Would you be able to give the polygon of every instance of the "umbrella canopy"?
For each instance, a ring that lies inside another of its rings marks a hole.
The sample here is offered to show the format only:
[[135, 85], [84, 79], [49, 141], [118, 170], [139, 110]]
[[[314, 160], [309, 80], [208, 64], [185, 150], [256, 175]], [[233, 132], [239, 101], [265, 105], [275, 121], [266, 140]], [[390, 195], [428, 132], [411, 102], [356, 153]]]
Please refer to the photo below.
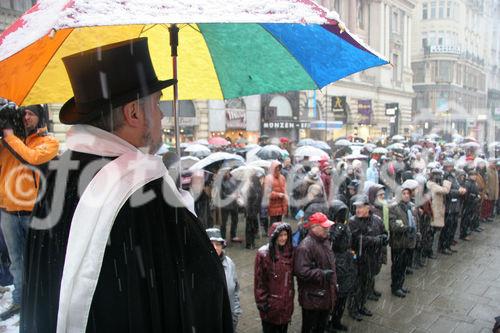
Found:
[[267, 145], [261, 148], [256, 154], [256, 156], [262, 159], [267, 160], [273, 160], [282, 159], [283, 155], [282, 154], [282, 150], [280, 147], [270, 144], [272, 145]]
[[312, 146], [303, 146], [297, 148], [294, 155], [298, 157], [309, 157], [311, 161], [312, 160], [316, 160], [327, 159], [330, 157], [327, 153], [320, 149]]
[[477, 142], [476, 138], [469, 136], [467, 138], [466, 136], [463, 140], [463, 142], [467, 143], [470, 142]]
[[245, 166], [241, 166], [234, 169], [230, 172], [236, 179], [241, 180], [248, 179], [256, 173], [266, 174], [265, 170], [261, 167], [248, 165], [243, 165]]
[[384, 155], [388, 153], [388, 150], [386, 148], [380, 147], [375, 148], [372, 152], [372, 154], [379, 154]]
[[306, 139], [302, 139], [297, 143], [297, 147], [306, 146], [314, 146], [314, 145], [316, 141], [314, 139], [308, 138], [304, 138]]
[[405, 139], [406, 138], [400, 135], [394, 135], [391, 139], [391, 140], [396, 142], [399, 141], [404, 141]]
[[170, 150], [171, 146], [167, 144], [163, 143], [160, 147], [156, 153], [156, 155], [162, 155], [166, 153]]
[[421, 145], [417, 144], [411, 146], [411, 150], [416, 151], [414, 150], [418, 151], [422, 151], [423, 149], [423, 147]]
[[208, 139], [208, 141], [209, 145], [216, 146], [225, 146], [230, 145], [230, 142], [225, 139], [221, 137], [212, 137]]
[[210, 152], [211, 152], [209, 148], [201, 144], [191, 144], [184, 150], [185, 152], [194, 153], [201, 153], [210, 154]]
[[326, 142], [322, 141], [315, 141], [312, 145], [312, 146], [323, 150], [327, 152], [331, 152], [331, 148]]
[[[349, 75], [371, 67], [387, 64], [386, 60], [348, 31], [336, 12], [331, 12], [310, 0], [251, 0], [196, 0], [186, 1], [164, 0], [137, 0], [121, 1], [109, 0], [40, 1], [0, 35], [0, 95], [19, 104], [51, 103], [67, 101], [73, 95], [61, 58], [81, 51], [116, 42], [139, 37], [148, 37], [153, 62], [159, 78], [172, 78], [173, 68], [168, 60], [170, 52], [170, 34], [164, 25], [179, 24], [178, 42], [178, 96], [181, 100], [204, 99], [225, 99], [248, 95], [295, 90], [315, 90]], [[163, 94], [168, 100], [173, 98], [173, 87]]]
[[386, 147], [389, 150], [403, 150], [405, 148], [404, 144], [400, 143], [396, 143], [392, 144]]
[[471, 142], [467, 142], [462, 144], [461, 147], [465, 148], [466, 149], [478, 149], [480, 148], [480, 144], [476, 142], [472, 141]]
[[204, 169], [213, 172], [222, 167], [224, 164], [228, 166], [238, 166], [244, 164], [244, 160], [241, 156], [224, 152], [217, 152], [211, 154], [205, 158], [194, 164], [188, 170], [192, 171]]
[[268, 160], [257, 160], [255, 161], [250, 162], [246, 165], [250, 166], [259, 167], [266, 169], [266, 170], [270, 168], [271, 164], [274, 161]]
[[368, 156], [361, 154], [351, 154], [344, 157], [347, 160], [356, 160], [356, 159], [360, 160], [364, 159], [368, 159]]
[[195, 142], [195, 143], [207, 146], [209, 145], [208, 140], [204, 139], [200, 139], [196, 141]]
[[371, 143], [365, 143], [363, 147], [366, 151], [371, 152], [378, 147], [375, 144]]
[[189, 169], [191, 166], [200, 161], [200, 159], [196, 157], [192, 156], [182, 156], [180, 160], [182, 169]]
[[182, 142], [181, 144], [180, 142], [180, 147], [184, 149], [188, 147], [193, 143], [189, 142]]
[[334, 146], [340, 147], [341, 146], [350, 146], [352, 143], [349, 141], [345, 139], [339, 139], [341, 140], [337, 140], [334, 144]]

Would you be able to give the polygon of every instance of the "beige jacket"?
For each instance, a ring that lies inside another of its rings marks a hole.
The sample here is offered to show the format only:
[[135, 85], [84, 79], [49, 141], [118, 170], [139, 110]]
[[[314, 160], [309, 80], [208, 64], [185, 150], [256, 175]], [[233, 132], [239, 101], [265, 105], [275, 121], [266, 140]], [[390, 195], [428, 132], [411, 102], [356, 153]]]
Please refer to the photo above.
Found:
[[442, 186], [432, 181], [427, 181], [427, 188], [430, 190], [432, 199], [432, 205], [433, 219], [431, 222], [431, 226], [436, 227], [444, 227], [445, 219], [445, 197], [449, 192], [451, 188], [451, 182], [445, 179]]

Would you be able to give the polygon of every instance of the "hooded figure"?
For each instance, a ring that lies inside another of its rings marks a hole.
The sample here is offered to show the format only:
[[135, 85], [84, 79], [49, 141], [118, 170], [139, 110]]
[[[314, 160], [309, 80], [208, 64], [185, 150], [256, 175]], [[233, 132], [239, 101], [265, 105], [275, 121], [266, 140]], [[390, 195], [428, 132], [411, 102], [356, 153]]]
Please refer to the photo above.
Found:
[[268, 210], [268, 215], [270, 219], [270, 223], [281, 221], [283, 215], [287, 214], [288, 210], [288, 200], [286, 188], [286, 179], [281, 173], [281, 163], [277, 161], [273, 161], [269, 169], [269, 174], [265, 177], [264, 184], [264, 203], [267, 204]]
[[269, 232], [269, 243], [259, 248], [256, 255], [254, 271], [254, 295], [257, 306], [262, 321], [263, 331], [280, 332], [285, 332], [293, 314], [294, 294], [293, 269], [293, 250], [291, 242], [291, 227], [288, 223], [276, 222], [271, 225]]
[[366, 180], [374, 183], [377, 184], [379, 183], [379, 172], [377, 168], [377, 163], [378, 163], [375, 159], [371, 159], [369, 163], [369, 168], [367, 168], [366, 175]]

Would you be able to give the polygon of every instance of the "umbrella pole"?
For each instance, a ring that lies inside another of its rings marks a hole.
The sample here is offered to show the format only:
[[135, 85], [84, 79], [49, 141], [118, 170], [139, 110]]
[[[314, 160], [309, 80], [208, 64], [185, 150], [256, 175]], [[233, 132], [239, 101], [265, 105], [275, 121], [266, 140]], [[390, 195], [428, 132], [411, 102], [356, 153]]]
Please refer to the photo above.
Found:
[[[180, 138], [179, 129], [178, 94], [178, 84], [176, 80], [173, 86], [173, 90], [172, 111], [174, 119], [174, 129], [175, 137], [176, 153], [180, 158]], [[171, 52], [173, 71], [173, 79], [177, 80], [177, 58], [178, 39], [178, 35], [179, 29], [176, 24], [171, 24], [168, 29], [169, 31]]]

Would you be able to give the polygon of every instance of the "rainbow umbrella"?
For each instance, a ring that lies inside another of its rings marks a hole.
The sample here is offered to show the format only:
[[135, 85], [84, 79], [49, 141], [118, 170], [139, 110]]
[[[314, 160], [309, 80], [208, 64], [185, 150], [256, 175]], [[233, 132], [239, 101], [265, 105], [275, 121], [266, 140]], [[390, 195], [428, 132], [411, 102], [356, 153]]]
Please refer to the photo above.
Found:
[[[389, 63], [347, 30], [335, 12], [331, 12], [310, 0], [130, 0], [126, 1], [106, 0], [40, 0], [0, 35], [0, 95], [19, 104], [50, 103], [64, 102], [73, 95], [61, 58], [85, 50], [112, 43], [143, 36], [148, 37], [153, 64], [160, 79], [178, 77], [179, 83], [163, 92], [166, 98], [175, 100], [208, 99], [228, 99], [240, 96], [296, 90], [319, 89], [350, 74], [372, 67]], [[172, 109], [177, 116], [176, 102]]]

